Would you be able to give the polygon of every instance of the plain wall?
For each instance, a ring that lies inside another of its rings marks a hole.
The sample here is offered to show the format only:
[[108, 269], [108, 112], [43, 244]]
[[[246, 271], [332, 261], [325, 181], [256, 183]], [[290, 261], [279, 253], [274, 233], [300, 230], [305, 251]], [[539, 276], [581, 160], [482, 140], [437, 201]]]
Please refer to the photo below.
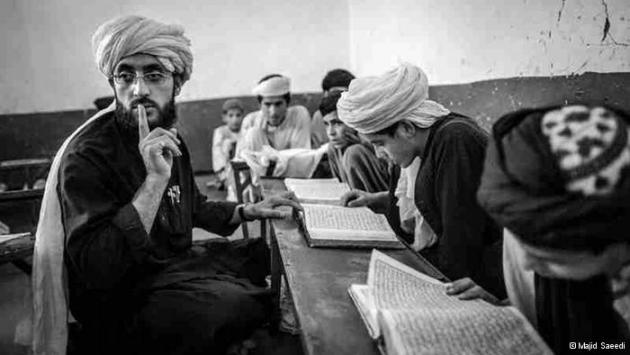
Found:
[[264, 1], [248, 0], [215, 1], [191, 0], [176, 2], [169, 0], [118, 0], [98, 1], [76, 0], [1, 0], [0, 8], [0, 114], [7, 114], [61, 111], [92, 108], [92, 102], [97, 97], [111, 95], [111, 89], [95, 65], [91, 48], [91, 36], [99, 24], [110, 18], [124, 14], [138, 14], [169, 23], [182, 24], [192, 43], [194, 66], [192, 78], [183, 88], [179, 101], [187, 101], [221, 97], [249, 95], [258, 80], [266, 74], [277, 72], [290, 76], [295, 92], [320, 91], [321, 78], [329, 69], [349, 66], [349, 20], [347, 0], [268, 0]]

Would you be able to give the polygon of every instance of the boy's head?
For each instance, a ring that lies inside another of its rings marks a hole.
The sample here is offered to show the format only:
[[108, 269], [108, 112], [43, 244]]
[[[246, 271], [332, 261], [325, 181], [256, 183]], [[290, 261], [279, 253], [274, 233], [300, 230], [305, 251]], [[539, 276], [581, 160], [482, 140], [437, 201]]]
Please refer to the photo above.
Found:
[[351, 73], [344, 69], [333, 69], [327, 73], [322, 81], [321, 86], [322, 86], [323, 96], [327, 96], [333, 92], [338, 91], [345, 91], [349, 88], [350, 82], [356, 77]]
[[350, 137], [356, 137], [357, 134], [355, 130], [347, 126], [338, 118], [336, 105], [342, 93], [338, 91], [330, 94], [330, 95], [323, 97], [319, 109], [322, 115], [324, 123], [326, 127], [326, 132], [331, 143], [335, 148], [342, 149], [357, 142]]
[[499, 223], [511, 231], [518, 239], [524, 251], [525, 267], [547, 277], [582, 280], [600, 274], [611, 275], [618, 271], [622, 265], [630, 260], [630, 175], [630, 150], [629, 129], [630, 117], [625, 112], [602, 106], [573, 105], [569, 106], [522, 110], [505, 115], [493, 127], [493, 141], [489, 145], [478, 195], [480, 203]]
[[428, 99], [429, 84], [426, 74], [417, 66], [408, 63], [404, 63], [378, 76], [363, 77], [352, 80], [347, 92], [342, 93], [337, 106], [339, 118], [347, 125], [355, 129], [367, 139], [373, 145], [378, 156], [385, 156], [390, 161], [404, 168], [408, 167], [416, 157], [423, 155], [429, 133], [429, 129], [436, 121], [449, 114], [448, 110], [438, 103]]
[[261, 78], [253, 92], [256, 96], [260, 105], [260, 109], [266, 119], [268, 124], [272, 126], [278, 126], [283, 123], [286, 117], [291, 99], [290, 88], [290, 78], [277, 74], [271, 74]]
[[236, 132], [240, 130], [243, 118], [244, 113], [244, 109], [241, 101], [237, 99], [230, 99], [225, 101], [222, 108], [222, 118], [223, 122], [227, 125], [230, 130]]

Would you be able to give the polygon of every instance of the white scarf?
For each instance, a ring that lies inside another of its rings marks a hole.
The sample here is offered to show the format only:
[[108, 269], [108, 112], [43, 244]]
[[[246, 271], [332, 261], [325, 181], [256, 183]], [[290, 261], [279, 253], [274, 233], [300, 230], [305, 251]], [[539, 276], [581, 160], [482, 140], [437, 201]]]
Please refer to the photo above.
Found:
[[32, 349], [34, 354], [59, 355], [65, 355], [66, 351], [68, 331], [67, 326], [68, 322], [73, 320], [68, 308], [66, 291], [67, 287], [64, 259], [65, 237], [63, 228], [60, 202], [57, 192], [58, 172], [62, 157], [67, 146], [77, 133], [96, 120], [115, 109], [114, 102], [109, 107], [97, 113], [82, 125], [66, 139], [56, 154], [49, 172], [42, 201], [36, 235], [33, 257], [32, 289], [33, 293], [32, 326]]
[[421, 159], [417, 156], [409, 167], [402, 169], [395, 192], [395, 196], [399, 199], [397, 203], [399, 209], [401, 224], [401, 228], [408, 233], [414, 233], [414, 240], [412, 247], [414, 250], [419, 251], [434, 245], [437, 240], [437, 236], [415, 205], [415, 182], [421, 163]]

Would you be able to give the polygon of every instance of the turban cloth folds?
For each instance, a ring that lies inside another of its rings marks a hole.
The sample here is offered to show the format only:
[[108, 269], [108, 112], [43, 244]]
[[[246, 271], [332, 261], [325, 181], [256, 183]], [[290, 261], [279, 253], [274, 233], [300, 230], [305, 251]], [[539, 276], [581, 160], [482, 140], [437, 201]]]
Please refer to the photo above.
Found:
[[357, 78], [351, 82], [348, 91], [343, 93], [337, 105], [337, 110], [340, 120], [360, 133], [365, 134], [374, 133], [386, 128], [401, 120], [408, 120], [423, 128], [428, 128], [440, 117], [447, 115], [451, 112], [438, 103], [428, 99], [428, 80], [426, 75], [419, 67], [406, 63], [380, 76]]
[[109, 21], [103, 24], [97, 29], [92, 38], [92, 45], [97, 65], [101, 72], [108, 77], [112, 76], [116, 66], [122, 58], [137, 54], [146, 54], [155, 56], [168, 71], [181, 76], [183, 83], [189, 79], [192, 71], [193, 56], [190, 47], [190, 40], [184, 36], [184, 31], [181, 26], [165, 24], [139, 16], [123, 16]]

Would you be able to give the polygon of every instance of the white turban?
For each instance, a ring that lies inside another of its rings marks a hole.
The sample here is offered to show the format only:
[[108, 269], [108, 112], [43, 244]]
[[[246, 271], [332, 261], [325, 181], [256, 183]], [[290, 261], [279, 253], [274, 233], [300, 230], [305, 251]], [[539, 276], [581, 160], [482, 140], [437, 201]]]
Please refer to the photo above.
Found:
[[343, 93], [337, 104], [337, 112], [340, 119], [347, 125], [355, 129], [360, 133], [365, 134], [373, 133], [386, 128], [401, 120], [408, 120], [423, 128], [430, 127], [437, 119], [451, 112], [436, 102], [428, 100], [428, 79], [424, 72], [417, 66], [405, 63], [377, 77], [365, 77], [352, 80], [348, 91]]
[[125, 57], [137, 54], [146, 54], [155, 56], [168, 71], [181, 76], [183, 83], [189, 79], [192, 71], [193, 56], [190, 47], [190, 40], [184, 36], [184, 30], [181, 26], [164, 24], [157, 21], [139, 16], [124, 16], [107, 21], [98, 28], [92, 38], [92, 45], [96, 61], [99, 68], [107, 77], [111, 77], [118, 62]]
[[281, 96], [286, 94], [290, 92], [290, 79], [286, 77], [282, 76], [275, 76], [263, 81], [256, 86], [253, 90], [253, 94], [259, 96]]

